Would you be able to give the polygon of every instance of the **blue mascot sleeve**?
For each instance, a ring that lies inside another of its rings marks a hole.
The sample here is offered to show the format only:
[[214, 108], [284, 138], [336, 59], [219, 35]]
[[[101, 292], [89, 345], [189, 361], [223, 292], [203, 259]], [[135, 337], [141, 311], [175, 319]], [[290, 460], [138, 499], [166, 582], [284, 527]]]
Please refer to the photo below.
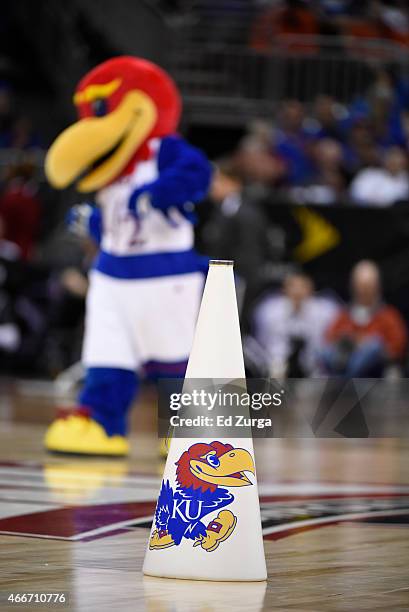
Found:
[[209, 188], [211, 177], [211, 165], [203, 153], [177, 136], [171, 136], [163, 139], [159, 150], [158, 161], [159, 178], [155, 181], [139, 188], [132, 193], [129, 203], [129, 209], [137, 215], [137, 200], [143, 194], [148, 194], [152, 206], [165, 212], [171, 207], [183, 208], [186, 203], [197, 203], [204, 199]]
[[100, 244], [102, 237], [102, 217], [101, 210], [97, 207], [93, 207], [92, 213], [89, 219], [89, 235], [96, 243], [98, 245]]

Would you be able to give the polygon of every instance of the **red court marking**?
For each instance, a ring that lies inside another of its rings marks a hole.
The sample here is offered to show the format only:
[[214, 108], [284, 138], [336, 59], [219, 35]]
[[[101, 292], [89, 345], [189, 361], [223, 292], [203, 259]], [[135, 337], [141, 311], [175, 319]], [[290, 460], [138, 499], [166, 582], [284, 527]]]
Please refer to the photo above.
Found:
[[66, 539], [71, 539], [83, 533], [85, 534], [93, 530], [109, 526], [114, 526], [125, 521], [131, 521], [146, 516], [153, 516], [156, 503], [157, 502], [135, 502], [87, 506], [72, 506], [20, 515], [12, 517], [0, 519], [0, 532], [13, 533], [18, 533], [40, 537], [54, 537]]
[[[41, 511], [0, 518], [0, 534], [8, 535], [81, 541], [88, 541], [117, 534], [129, 532], [140, 524], [144, 525], [152, 520], [156, 503], [156, 495], [153, 500], [81, 505], [62, 505], [58, 508], [48, 510], [43, 508], [48, 504], [56, 505], [56, 502], [38, 500], [30, 502], [43, 507]], [[321, 490], [322, 482], [309, 482], [281, 481], [274, 483], [278, 488], [283, 485], [293, 484], [294, 494], [286, 492], [261, 496], [260, 501], [265, 514], [274, 510], [274, 504], [300, 504], [317, 501], [333, 502], [323, 514], [327, 519], [327, 523], [311, 517], [309, 525], [303, 525], [301, 519], [289, 520], [284, 516], [280, 519], [280, 510], [277, 506], [277, 530], [270, 534], [267, 525], [270, 519], [265, 518], [265, 538], [275, 540], [312, 529], [345, 522], [340, 514], [342, 510], [336, 506], [336, 500], [361, 500], [366, 503], [374, 500], [390, 500], [391, 508], [384, 510], [385, 516], [399, 512], [407, 522], [406, 509], [397, 509], [395, 501], [399, 499], [405, 504], [409, 497], [409, 487], [386, 483], [387, 491], [376, 491], [380, 484], [364, 483], [353, 483], [352, 488], [362, 486], [365, 490], [344, 491], [348, 484], [326, 481], [325, 484], [332, 487], [332, 491]], [[2, 504], [21, 504], [28, 503], [25, 491], [40, 491], [64, 492], [64, 486], [50, 487], [40, 479], [38, 485], [18, 484], [18, 478], [28, 478], [27, 469], [42, 471], [42, 465], [22, 462], [1, 462], [0, 467], [5, 468], [4, 476], [10, 479], [10, 484], [0, 484], [0, 490], [21, 491], [21, 499], [4, 498]], [[139, 477], [139, 484], [147, 484], [144, 479], [145, 475], [135, 473], [135, 482], [132, 482], [132, 474], [127, 473], [127, 482], [117, 482], [123, 490], [137, 490]], [[371, 503], [367, 503], [362, 510], [362, 521], [371, 511]], [[305, 492], [304, 486], [314, 488], [314, 484], [318, 488], [317, 492]], [[297, 495], [297, 484], [302, 492]], [[22, 471], [18, 474], [16, 468]], [[353, 521], [360, 521], [359, 517]]]
[[289, 501], [293, 502], [302, 501], [306, 501], [340, 499], [362, 499], [385, 498], [396, 498], [409, 497], [409, 492], [386, 492], [372, 493], [368, 492], [362, 493], [357, 492], [355, 493], [340, 493], [338, 494], [334, 493], [304, 494], [284, 495], [260, 496], [260, 504], [266, 503], [283, 502]]

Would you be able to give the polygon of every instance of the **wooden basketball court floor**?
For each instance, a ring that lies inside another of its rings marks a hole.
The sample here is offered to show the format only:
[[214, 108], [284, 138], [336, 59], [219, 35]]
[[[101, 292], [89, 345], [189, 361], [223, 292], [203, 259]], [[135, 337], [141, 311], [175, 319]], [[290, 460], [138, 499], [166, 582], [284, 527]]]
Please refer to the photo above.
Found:
[[[265, 548], [269, 575], [267, 583], [215, 583], [143, 578], [141, 569], [163, 465], [158, 458], [152, 397], [147, 393], [133, 415], [132, 453], [128, 461], [49, 457], [42, 449], [42, 436], [53, 409], [54, 399], [45, 385], [9, 381], [0, 388], [0, 609], [120, 611], [257, 611], [261, 610], [322, 611], [364, 610], [409, 611], [409, 441], [389, 439], [354, 440], [340, 439], [275, 439], [255, 441]], [[34, 605], [17, 606], [5, 600], [9, 593], [68, 593], [69, 602], [67, 607]], [[243, 563], [248, 562], [243, 549]]]

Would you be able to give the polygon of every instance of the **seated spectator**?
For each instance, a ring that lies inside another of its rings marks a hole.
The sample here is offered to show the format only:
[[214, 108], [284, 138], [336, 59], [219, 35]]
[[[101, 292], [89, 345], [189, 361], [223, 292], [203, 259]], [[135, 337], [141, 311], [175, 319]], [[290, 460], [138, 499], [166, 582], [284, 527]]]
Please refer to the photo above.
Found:
[[327, 95], [318, 95], [313, 104], [312, 115], [306, 120], [306, 127], [311, 136], [315, 138], [329, 138], [341, 141], [343, 137], [342, 130], [342, 121], [347, 114], [347, 110], [331, 96]]
[[[364, 55], [367, 59], [372, 58], [381, 58], [385, 56], [385, 49], [384, 45], [376, 45], [377, 41], [383, 41], [388, 40], [406, 46], [409, 44], [409, 20], [406, 6], [398, 0], [383, 1], [375, 0], [359, 3], [362, 7], [361, 15], [358, 15], [354, 18], [342, 18], [343, 33], [346, 37], [346, 47], [355, 55]], [[355, 42], [364, 39], [374, 43], [363, 47]]]
[[20, 329], [16, 323], [12, 297], [10, 290], [10, 283], [7, 282], [10, 273], [9, 268], [13, 268], [14, 264], [20, 260], [20, 250], [17, 245], [4, 239], [4, 225], [0, 216], [0, 275], [1, 279], [0, 286], [0, 371], [2, 364], [3, 358], [9, 358], [11, 353], [15, 352], [19, 348], [21, 340]]
[[33, 179], [35, 168], [31, 163], [27, 162], [9, 168], [6, 185], [0, 197], [0, 212], [4, 225], [4, 239], [14, 243], [20, 248], [22, 256], [26, 260], [31, 257], [39, 231], [41, 206], [37, 193], [37, 185]]
[[383, 67], [376, 70], [374, 76], [374, 81], [367, 94], [367, 115], [370, 122], [371, 130], [377, 143], [380, 147], [385, 148], [395, 145], [405, 147], [407, 142], [403, 122], [406, 104], [402, 102], [400, 95], [405, 86], [404, 82], [400, 82], [398, 78], [394, 75], [392, 70]]
[[0, 372], [37, 372], [38, 363], [41, 358], [42, 341], [45, 330], [47, 299], [47, 283], [49, 275], [48, 271], [31, 265], [22, 260], [19, 247], [11, 242], [4, 239], [3, 228], [0, 221]]
[[385, 148], [396, 145], [406, 148], [408, 140], [408, 134], [405, 128], [405, 124], [409, 98], [408, 93], [409, 89], [407, 81], [400, 76], [392, 66], [386, 67], [382, 66], [374, 70], [371, 85], [365, 97], [357, 97], [351, 104], [347, 112], [345, 120], [341, 124], [347, 136], [357, 125], [365, 128], [370, 132], [371, 138], [379, 148]]
[[409, 46], [409, 18], [407, 8], [407, 3], [399, 0], [379, 1], [375, 3], [376, 7], [376, 16], [380, 23], [384, 36], [394, 42], [404, 45]]
[[341, 145], [335, 140], [327, 138], [323, 138], [316, 142], [313, 148], [313, 159], [315, 163], [315, 171], [314, 175], [304, 187], [296, 187], [291, 190], [291, 194], [295, 201], [299, 203], [321, 204], [326, 205], [335, 204], [343, 200], [347, 179], [347, 174], [345, 171], [343, 161], [343, 151]]
[[368, 59], [382, 59], [385, 54], [384, 45], [377, 45], [376, 43], [381, 40], [387, 38], [389, 30], [384, 25], [380, 18], [379, 7], [379, 2], [371, 0], [365, 0], [360, 3], [361, 9], [357, 14], [348, 16], [341, 17], [338, 21], [341, 29], [341, 33], [344, 37], [344, 43], [347, 51], [353, 56]]
[[278, 123], [277, 129], [274, 135], [273, 150], [284, 160], [287, 165], [287, 174], [288, 182], [293, 185], [302, 185], [312, 176], [314, 170], [309, 148], [312, 143], [310, 134], [305, 130], [304, 125], [305, 114], [303, 104], [297, 100], [287, 100], [282, 105]]
[[409, 184], [408, 161], [406, 153], [398, 147], [392, 147], [384, 153], [382, 167], [378, 168], [374, 167], [365, 168], [359, 172], [352, 182], [350, 189], [350, 195], [353, 201], [362, 206], [389, 206], [400, 201], [405, 201], [409, 199]]
[[268, 294], [255, 309], [254, 316], [255, 338], [266, 352], [271, 376], [276, 377], [301, 377], [314, 374], [317, 370], [319, 356], [323, 346], [324, 333], [328, 326], [334, 319], [338, 311], [338, 307], [332, 300], [314, 295], [314, 288], [311, 279], [303, 273], [292, 273], [285, 278], [282, 294]]
[[378, 166], [380, 162], [381, 154], [380, 148], [375, 141], [374, 135], [371, 129], [371, 126], [368, 120], [361, 117], [353, 121], [351, 126], [346, 129], [346, 140], [344, 150], [344, 155], [346, 166], [351, 174], [354, 174], [365, 166]]
[[241, 141], [232, 161], [235, 169], [245, 183], [260, 187], [270, 189], [280, 183], [286, 175], [287, 169], [285, 161], [271, 149], [271, 129], [261, 125], [250, 126], [249, 132]]
[[[308, 8], [308, 3], [301, 0], [288, 0], [277, 7], [275, 6], [261, 13], [254, 24], [250, 42], [251, 47], [259, 51], [265, 51], [277, 46], [288, 51], [294, 51], [301, 52], [305, 55], [315, 54], [318, 50], [318, 44], [315, 39], [319, 32], [318, 20], [314, 13]], [[303, 41], [302, 37], [306, 37]]]
[[404, 356], [407, 343], [407, 330], [404, 322], [398, 311], [393, 307], [384, 303], [382, 297], [380, 276], [378, 267], [371, 261], [363, 260], [356, 265], [352, 271], [351, 282], [352, 301], [350, 305], [342, 311], [327, 331], [326, 338], [328, 344], [323, 353], [323, 362], [327, 373], [351, 378], [356, 377], [372, 377], [381, 376], [385, 368], [388, 364], [402, 360]]

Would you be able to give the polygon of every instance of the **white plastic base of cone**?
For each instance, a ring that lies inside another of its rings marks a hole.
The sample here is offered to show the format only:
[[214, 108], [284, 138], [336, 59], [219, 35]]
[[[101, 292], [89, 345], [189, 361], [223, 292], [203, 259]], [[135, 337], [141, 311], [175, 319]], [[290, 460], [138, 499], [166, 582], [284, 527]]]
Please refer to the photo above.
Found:
[[[210, 552], [203, 549], [199, 546], [193, 547], [194, 540], [183, 538], [180, 544], [162, 549], [147, 549], [143, 569], [145, 575], [163, 578], [212, 581], [263, 581], [267, 579], [267, 574], [263, 546], [256, 476], [249, 475], [252, 485], [228, 488], [234, 499], [225, 509], [231, 511], [238, 520], [231, 535], [214, 550]], [[173, 439], [165, 469], [164, 480], [168, 480], [174, 491], [177, 483], [175, 478], [176, 468], [175, 464], [186, 449], [197, 443], [209, 443], [213, 440], [201, 439]], [[245, 449], [254, 457], [252, 439], [220, 439], [221, 443], [230, 444], [237, 449]], [[208, 514], [203, 520], [206, 525], [216, 517], [218, 510]], [[156, 529], [154, 523], [152, 532]]]
[[159, 578], [165, 580], [184, 580], [188, 581], [209, 582], [229, 583], [240, 582], [240, 583], [245, 582], [251, 583], [264, 582], [267, 580], [267, 574], [262, 577], [249, 577], [233, 578], [205, 577], [197, 576], [193, 571], [191, 575], [174, 575], [171, 573], [167, 573], [164, 575], [158, 573], [146, 571], [144, 568], [143, 573], [145, 576]]

